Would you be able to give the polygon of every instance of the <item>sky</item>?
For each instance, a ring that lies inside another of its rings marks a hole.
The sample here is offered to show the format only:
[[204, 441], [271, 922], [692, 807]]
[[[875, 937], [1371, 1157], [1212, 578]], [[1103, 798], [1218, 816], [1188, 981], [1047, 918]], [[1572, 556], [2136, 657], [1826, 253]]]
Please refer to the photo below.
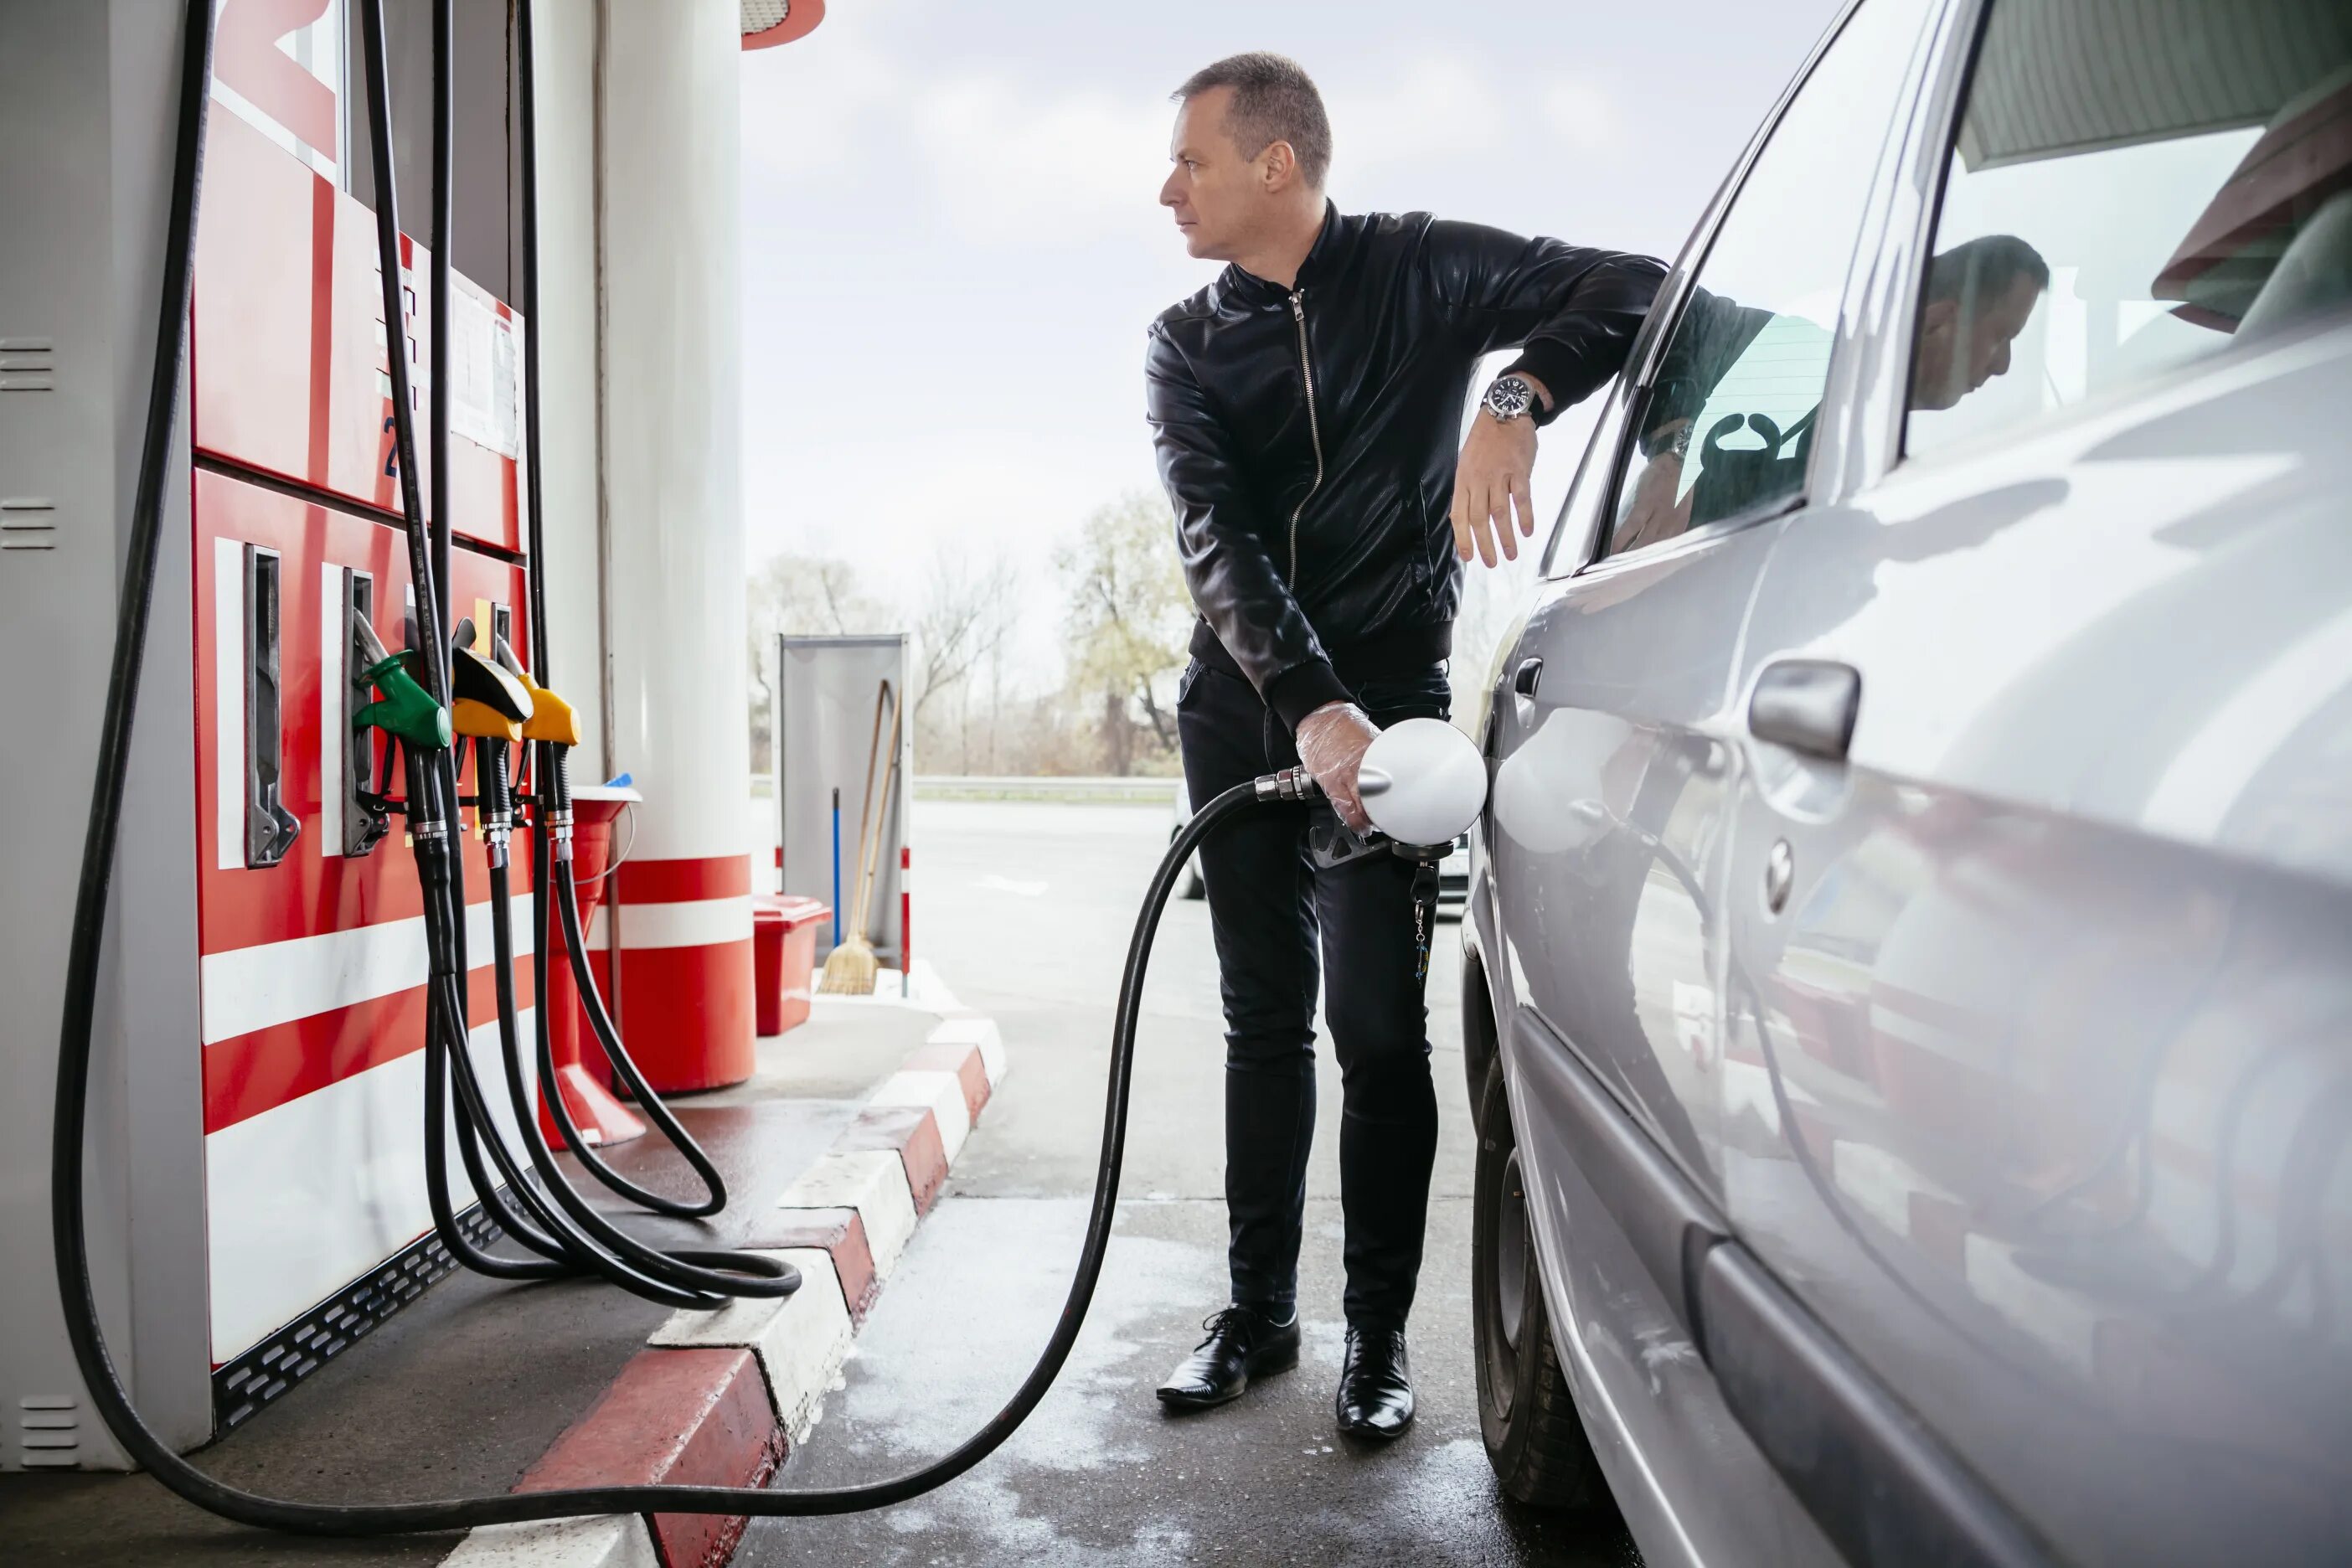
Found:
[[[1190, 259], [1156, 194], [1166, 174], [1173, 87], [1201, 65], [1244, 48], [1272, 48], [1299, 60], [1319, 82], [1335, 126], [1329, 194], [1343, 210], [1423, 210], [1588, 244], [1674, 257], [1737, 155], [1836, 8], [1835, 0], [1653, 0], [1641, 5], [1519, 0], [1189, 0], [1181, 5], [1044, 0], [834, 0], [821, 26], [791, 46], [745, 55], [742, 88], [746, 351], [744, 490], [752, 563], [783, 552], [852, 559], [886, 592], [908, 592], [926, 572], [1007, 556], [1024, 573], [1023, 665], [1050, 665], [1057, 603], [1051, 560], [1093, 510], [1130, 490], [1157, 489], [1140, 379], [1146, 326], [1160, 310], [1210, 282], [1219, 265]], [[1556, 511], [1590, 426], [1573, 413], [1545, 434], [1534, 480], [1539, 515]]]

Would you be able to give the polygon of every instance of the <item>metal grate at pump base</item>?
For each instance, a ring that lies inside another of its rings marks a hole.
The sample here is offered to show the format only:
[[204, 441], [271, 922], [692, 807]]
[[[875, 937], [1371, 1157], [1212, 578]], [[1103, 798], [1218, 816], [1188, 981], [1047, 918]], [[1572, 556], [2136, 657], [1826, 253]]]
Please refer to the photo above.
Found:
[[[215, 1437], [235, 1429], [422, 1295], [425, 1289], [456, 1269], [456, 1260], [437, 1237], [428, 1234], [367, 1276], [215, 1371], [213, 1376]], [[500, 1238], [503, 1228], [484, 1217], [478, 1205], [459, 1216], [460, 1230], [476, 1245], [486, 1247]]]

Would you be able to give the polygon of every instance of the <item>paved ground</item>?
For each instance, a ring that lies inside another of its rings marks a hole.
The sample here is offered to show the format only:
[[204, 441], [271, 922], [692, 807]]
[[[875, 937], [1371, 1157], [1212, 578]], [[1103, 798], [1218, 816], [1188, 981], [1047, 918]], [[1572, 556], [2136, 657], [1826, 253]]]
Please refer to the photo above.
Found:
[[[235, 1433], [195, 1456], [210, 1473], [273, 1496], [334, 1500], [415, 1499], [506, 1491], [607, 1385], [669, 1311], [599, 1284], [566, 1282], [518, 1288], [458, 1270]], [[647, 1239], [705, 1247], [733, 1244], [856, 1113], [872, 1084], [893, 1069], [932, 1024], [928, 1015], [879, 1007], [828, 1013], [824, 1025], [761, 1043], [763, 1078], [770, 1100], [740, 1092], [678, 1099], [680, 1119], [710, 1152], [740, 1202], [710, 1224], [636, 1215], [628, 1227]], [[0, 1476], [0, 1563], [102, 1568], [163, 1563], [306, 1568], [325, 1564], [437, 1564], [457, 1542], [454, 1536], [334, 1542], [268, 1535], [228, 1524], [185, 1505], [143, 1476]], [[619, 1147], [612, 1162], [625, 1173], [667, 1191], [688, 1192], [687, 1173], [656, 1135]]]
[[[1639, 1562], [1614, 1520], [1557, 1521], [1521, 1513], [1497, 1498], [1479, 1443], [1466, 1311], [1471, 1146], [1455, 1016], [1459, 953], [1446, 927], [1430, 981], [1443, 1131], [1423, 1289], [1412, 1331], [1422, 1410], [1413, 1432], [1388, 1450], [1359, 1451], [1335, 1437], [1328, 1411], [1341, 1335], [1336, 1142], [1339, 1087], [1326, 1053], [1302, 1292], [1308, 1346], [1300, 1366], [1223, 1412], [1164, 1418], [1150, 1391], [1198, 1336], [1198, 1320], [1223, 1301], [1220, 1022], [1204, 906], [1177, 903], [1162, 929], [1149, 990], [1120, 1229], [1093, 1314], [1062, 1383], [1007, 1449], [941, 1492], [877, 1517], [754, 1523], [739, 1563], [749, 1564], [1186, 1563], [1626, 1564]], [[939, 1455], [995, 1410], [1030, 1363], [1059, 1309], [1093, 1177], [1113, 983], [1141, 888], [1167, 837], [1166, 815], [1136, 807], [927, 802], [918, 807], [918, 940], [965, 1002], [995, 1014], [1011, 1048], [1013, 1071], [956, 1168], [953, 1197], [925, 1224], [874, 1312], [824, 1423], [779, 1479], [784, 1488], [880, 1479]]]
[[[1454, 1009], [1459, 952], [1443, 930], [1430, 989], [1444, 1128], [1423, 1289], [1412, 1332], [1423, 1414], [1408, 1438], [1386, 1450], [1359, 1451], [1335, 1438], [1328, 1410], [1340, 1340], [1335, 1075], [1325, 1063], [1303, 1290], [1308, 1344], [1302, 1364], [1226, 1410], [1174, 1421], [1161, 1416], [1150, 1390], [1197, 1337], [1199, 1319], [1223, 1300], [1222, 1049], [1205, 909], [1179, 902], [1164, 924], [1148, 997], [1120, 1231], [1093, 1315], [1062, 1384], [1005, 1452], [945, 1490], [878, 1517], [754, 1524], [739, 1563], [761, 1564], [1181, 1563], [1629, 1564], [1638, 1561], [1614, 1521], [1528, 1517], [1496, 1498], [1478, 1442], [1466, 1307], [1470, 1142]], [[953, 1197], [927, 1221], [881, 1298], [824, 1420], [780, 1480], [786, 1487], [876, 1478], [910, 1468], [950, 1447], [996, 1408], [1027, 1367], [1058, 1310], [1094, 1171], [1113, 981], [1143, 882], [1167, 837], [1165, 814], [1132, 806], [943, 803], [919, 805], [918, 940], [964, 1000], [999, 1017], [1013, 1069], [957, 1165]], [[458, 1275], [203, 1458], [216, 1474], [281, 1495], [360, 1499], [505, 1489], [638, 1345], [663, 1311], [595, 1286], [515, 1289]], [[437, 1563], [450, 1539], [338, 1543], [259, 1536], [195, 1514], [141, 1477], [0, 1479], [7, 1563], [316, 1564]], [[909, 1041], [872, 1042], [856, 1029], [803, 1032], [763, 1046], [762, 1079], [747, 1091], [698, 1098], [680, 1107], [743, 1193], [768, 1191], [812, 1159]], [[920, 1028], [921, 1016], [877, 1008], [866, 1024]], [[739, 1103], [780, 1091], [807, 1096], [792, 1107]]]

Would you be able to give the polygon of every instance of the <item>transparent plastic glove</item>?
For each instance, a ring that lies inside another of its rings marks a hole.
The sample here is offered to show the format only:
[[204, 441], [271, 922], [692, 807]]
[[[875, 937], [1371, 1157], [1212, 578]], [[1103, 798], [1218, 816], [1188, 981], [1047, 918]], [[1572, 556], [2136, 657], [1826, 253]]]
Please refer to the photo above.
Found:
[[1301, 762], [1323, 790], [1342, 820], [1360, 834], [1371, 826], [1359, 796], [1358, 774], [1362, 757], [1381, 729], [1353, 702], [1333, 701], [1312, 711], [1298, 724], [1295, 737]]

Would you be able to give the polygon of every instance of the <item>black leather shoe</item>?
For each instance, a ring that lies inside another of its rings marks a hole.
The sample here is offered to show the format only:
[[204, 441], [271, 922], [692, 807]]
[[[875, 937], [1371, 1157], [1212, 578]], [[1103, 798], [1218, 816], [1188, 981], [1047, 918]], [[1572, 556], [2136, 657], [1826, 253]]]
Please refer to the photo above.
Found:
[[1297, 1364], [1300, 1342], [1299, 1321], [1295, 1311], [1289, 1323], [1276, 1326], [1251, 1308], [1231, 1305], [1204, 1321], [1207, 1337], [1157, 1391], [1158, 1399], [1173, 1409], [1204, 1409], [1229, 1402], [1245, 1391], [1252, 1376], [1286, 1370]]
[[1342, 1368], [1335, 1402], [1335, 1413], [1339, 1428], [1346, 1436], [1385, 1441], [1400, 1436], [1413, 1418], [1415, 1406], [1403, 1331], [1350, 1328], [1347, 1334]]

